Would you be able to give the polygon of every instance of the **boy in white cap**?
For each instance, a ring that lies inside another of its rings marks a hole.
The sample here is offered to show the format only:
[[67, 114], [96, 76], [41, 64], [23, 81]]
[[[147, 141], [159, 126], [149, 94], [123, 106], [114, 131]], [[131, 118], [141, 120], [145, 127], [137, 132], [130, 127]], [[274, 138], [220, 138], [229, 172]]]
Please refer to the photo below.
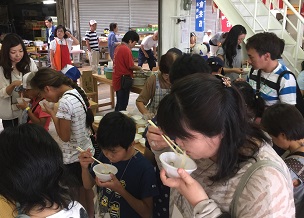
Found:
[[89, 20], [90, 30], [85, 32], [87, 33], [85, 35], [86, 45], [88, 50], [88, 54], [89, 62], [92, 68], [92, 70], [97, 72], [97, 68], [99, 63], [99, 37], [98, 37], [96, 32], [97, 24], [96, 20]]

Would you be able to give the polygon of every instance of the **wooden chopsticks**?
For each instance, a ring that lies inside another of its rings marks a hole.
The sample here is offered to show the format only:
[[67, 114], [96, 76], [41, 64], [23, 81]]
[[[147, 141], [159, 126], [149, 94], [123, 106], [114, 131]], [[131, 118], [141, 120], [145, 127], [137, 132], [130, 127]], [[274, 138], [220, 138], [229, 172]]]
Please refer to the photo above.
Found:
[[[164, 134], [162, 134], [162, 137], [165, 141], [176, 154], [178, 154], [178, 151], [182, 153], [183, 155], [184, 153], [184, 151], [175, 143], [166, 135]], [[150, 124], [154, 127], [158, 127], [150, 120], [148, 120], [149, 124]], [[175, 149], [176, 147], [178, 149]], [[175, 148], [174, 147], [175, 145]]]
[[[104, 164], [92, 156], [91, 158], [95, 161], [99, 163], [100, 164], [104, 165]], [[84, 150], [78, 146], [78, 147], [75, 148], [80, 152], [83, 152]], [[104, 166], [105, 168], [107, 167], [105, 166]]]

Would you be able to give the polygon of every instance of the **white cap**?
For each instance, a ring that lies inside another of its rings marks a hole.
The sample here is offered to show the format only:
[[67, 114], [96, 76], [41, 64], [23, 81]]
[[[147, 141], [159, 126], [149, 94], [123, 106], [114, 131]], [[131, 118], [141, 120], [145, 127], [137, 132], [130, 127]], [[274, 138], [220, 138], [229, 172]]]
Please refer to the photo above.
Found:
[[211, 33], [212, 31], [213, 30], [209, 29], [206, 31]]
[[95, 20], [90, 20], [89, 23], [91, 25], [95, 24], [96, 23], [98, 22]]
[[22, 85], [23, 89], [32, 89], [31, 85], [30, 84], [31, 81], [35, 74], [34, 72], [28, 72], [30, 73], [26, 73], [22, 78]]

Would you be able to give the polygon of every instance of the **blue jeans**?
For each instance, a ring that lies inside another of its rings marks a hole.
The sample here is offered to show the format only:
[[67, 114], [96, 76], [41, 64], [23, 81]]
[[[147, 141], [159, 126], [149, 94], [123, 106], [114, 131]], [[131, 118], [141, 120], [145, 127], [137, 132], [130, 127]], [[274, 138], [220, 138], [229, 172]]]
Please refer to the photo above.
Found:
[[116, 92], [116, 96], [117, 100], [115, 108], [115, 111], [119, 111], [126, 110], [126, 109], [128, 105], [129, 99], [130, 89], [121, 89], [117, 91]]
[[141, 66], [142, 68], [143, 63], [147, 60], [149, 67], [150, 71], [151, 70], [154, 68], [152, 67], [156, 67], [156, 58], [155, 58], [153, 53], [152, 50], [145, 50], [149, 57], [150, 58], [146, 58], [142, 50], [140, 49], [139, 48], [138, 59], [138, 66]]

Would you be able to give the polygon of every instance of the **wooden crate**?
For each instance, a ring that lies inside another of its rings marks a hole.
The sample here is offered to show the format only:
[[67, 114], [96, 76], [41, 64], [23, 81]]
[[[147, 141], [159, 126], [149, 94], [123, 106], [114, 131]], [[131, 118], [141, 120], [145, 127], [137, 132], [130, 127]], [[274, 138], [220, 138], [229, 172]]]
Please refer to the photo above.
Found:
[[88, 70], [86, 71], [82, 71], [82, 74], [80, 80], [80, 84], [82, 88], [83, 88], [86, 93], [88, 93], [95, 92], [94, 87], [93, 79], [92, 74], [92, 70]]

